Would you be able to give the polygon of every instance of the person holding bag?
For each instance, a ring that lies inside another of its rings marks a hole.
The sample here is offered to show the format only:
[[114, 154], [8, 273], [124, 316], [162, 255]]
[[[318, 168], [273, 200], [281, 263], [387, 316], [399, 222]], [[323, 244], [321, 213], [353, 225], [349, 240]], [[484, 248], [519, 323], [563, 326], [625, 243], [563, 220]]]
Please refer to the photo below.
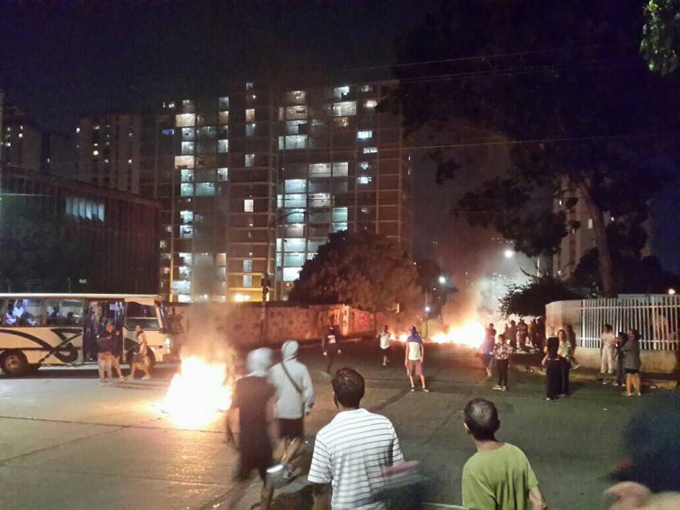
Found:
[[286, 341], [282, 347], [282, 361], [271, 368], [269, 372], [269, 379], [276, 389], [275, 416], [277, 420], [279, 431], [279, 436], [284, 452], [281, 461], [284, 465], [292, 462], [298, 455], [304, 439], [304, 417], [311, 413], [315, 399], [314, 391], [310, 374], [306, 366], [297, 360], [299, 345], [297, 341]]

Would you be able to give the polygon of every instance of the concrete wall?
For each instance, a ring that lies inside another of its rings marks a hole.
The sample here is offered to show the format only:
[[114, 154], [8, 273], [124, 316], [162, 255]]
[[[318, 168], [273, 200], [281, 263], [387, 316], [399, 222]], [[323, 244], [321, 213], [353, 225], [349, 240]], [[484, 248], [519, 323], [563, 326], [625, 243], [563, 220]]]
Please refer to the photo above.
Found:
[[[546, 307], [546, 331], [548, 335], [555, 335], [559, 329], [565, 328], [567, 324], [571, 324], [577, 333], [581, 330], [582, 313], [581, 312], [581, 300], [571, 300], [550, 303]], [[656, 350], [643, 350], [641, 354], [642, 370], [648, 373], [669, 373], [680, 370], [680, 351]], [[577, 347], [575, 353], [578, 363], [587, 368], [594, 368], [599, 370], [601, 357], [599, 348]], [[577, 345], [579, 340], [577, 337]]]
[[[286, 303], [271, 302], [265, 307], [266, 319], [266, 340], [268, 345], [279, 345], [288, 340], [309, 341], [321, 339], [332, 323], [339, 326], [342, 335], [349, 338], [375, 334], [374, 314], [342, 305], [293, 306]], [[263, 309], [260, 303], [249, 303], [228, 305], [222, 304], [201, 304], [191, 305], [187, 312], [186, 341], [192, 341], [192, 334], [200, 329], [202, 335], [206, 324], [210, 324], [210, 329], [218, 331], [217, 336], [225, 337], [238, 346], [256, 346], [260, 344]]]

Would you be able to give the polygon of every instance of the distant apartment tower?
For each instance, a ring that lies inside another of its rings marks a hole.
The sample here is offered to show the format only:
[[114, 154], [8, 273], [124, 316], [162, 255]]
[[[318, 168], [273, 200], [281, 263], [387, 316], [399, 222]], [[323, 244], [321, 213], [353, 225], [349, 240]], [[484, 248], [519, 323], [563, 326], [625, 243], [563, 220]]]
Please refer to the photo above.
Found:
[[392, 238], [411, 252], [411, 177], [409, 149], [404, 143], [400, 117], [389, 114], [378, 113], [375, 108], [390, 86], [389, 82], [344, 85], [287, 91], [282, 94], [279, 115], [280, 178], [278, 188], [278, 207], [280, 220], [277, 224], [277, 296], [286, 296], [304, 263], [315, 255], [330, 233], [346, 230], [353, 232], [368, 230]]
[[411, 232], [410, 175], [408, 147], [404, 145], [399, 117], [374, 111], [388, 83], [377, 83], [281, 91], [248, 83], [206, 100], [184, 99], [164, 102], [161, 109], [142, 116], [140, 186], [142, 196], [158, 199], [162, 206], [161, 269], [161, 292], [174, 301], [259, 301], [262, 297], [261, 283], [265, 274], [273, 281], [272, 298], [284, 299], [305, 261], [313, 256], [332, 232], [370, 230], [394, 239], [410, 251]]
[[2, 128], [1, 132], [2, 140], [2, 151], [0, 155], [0, 164], [9, 165], [35, 172], [40, 172], [42, 168], [42, 131], [35, 121], [31, 118], [25, 110], [16, 106], [5, 103], [2, 107]]
[[107, 115], [81, 117], [76, 128], [77, 180], [112, 189], [139, 194], [140, 142], [140, 116], [136, 114], [113, 114]]

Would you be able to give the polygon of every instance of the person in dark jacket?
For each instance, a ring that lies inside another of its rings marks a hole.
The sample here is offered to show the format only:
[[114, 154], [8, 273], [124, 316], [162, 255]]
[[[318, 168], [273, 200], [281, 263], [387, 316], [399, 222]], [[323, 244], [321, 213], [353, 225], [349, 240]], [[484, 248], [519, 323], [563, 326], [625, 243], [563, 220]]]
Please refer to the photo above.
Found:
[[635, 329], [629, 329], [627, 334], [628, 338], [622, 349], [624, 353], [624, 368], [626, 375], [626, 391], [622, 394], [625, 396], [641, 396], [641, 387], [640, 370], [641, 366], [640, 349], [640, 333]]
[[561, 359], [558, 353], [559, 347], [559, 341], [557, 337], [549, 337], [547, 341], [546, 353], [542, 362], [543, 366], [546, 367], [546, 401], [553, 401], [557, 399], [558, 395], [562, 393], [562, 364]]
[[112, 323], [108, 323], [103, 329], [97, 341], [98, 353], [100, 384], [105, 384], [109, 382], [108, 380], [112, 378], [112, 371], [114, 343], [114, 328]]
[[328, 332], [322, 339], [322, 347], [323, 355], [327, 357], [326, 373], [330, 374], [335, 357], [342, 352], [340, 348], [340, 335], [336, 326], [331, 325]]
[[616, 385], [619, 387], [623, 387], [625, 383], [624, 360], [625, 354], [623, 350], [623, 347], [627, 341], [627, 336], [625, 332], [621, 331], [618, 333], [617, 340], [615, 345], [616, 351]]

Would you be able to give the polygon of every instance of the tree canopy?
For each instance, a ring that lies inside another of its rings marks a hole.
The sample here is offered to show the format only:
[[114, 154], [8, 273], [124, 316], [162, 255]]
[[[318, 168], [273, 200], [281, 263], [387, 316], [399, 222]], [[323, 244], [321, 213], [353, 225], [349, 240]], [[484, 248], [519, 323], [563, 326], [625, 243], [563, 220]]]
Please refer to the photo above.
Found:
[[680, 51], [680, 0], [647, 0], [644, 7], [645, 19], [643, 30], [643, 37], [640, 50], [647, 62], [650, 70], [665, 75], [673, 72], [678, 68]]
[[399, 303], [403, 305], [414, 301], [420, 293], [420, 288], [417, 283], [418, 273], [413, 261], [398, 243], [385, 237], [366, 231], [355, 233], [343, 231], [329, 235], [329, 241], [320, 247], [316, 256], [305, 263], [294, 285], [289, 297], [291, 301], [303, 303], [342, 303], [373, 312], [383, 312], [391, 310]]
[[[468, 132], [471, 126], [488, 134], [469, 143], [446, 143], [431, 154], [437, 164], [439, 180], [456, 179], [477, 169], [465, 168], [464, 146], [504, 146], [510, 153], [510, 165], [501, 176], [494, 176], [462, 197], [455, 210], [473, 224], [495, 229], [527, 256], [550, 255], [558, 250], [562, 238], [588, 220], [592, 220], [603, 292], [609, 295], [617, 293], [608, 229], [633, 229], [648, 217], [648, 201], [672, 179], [676, 134], [680, 125], [680, 98], [677, 81], [650, 73], [638, 51], [643, 15], [640, 3], [611, 0], [590, 3], [586, 10], [578, 0], [539, 1], [451, 0], [406, 36], [398, 49], [398, 62], [419, 62], [423, 65], [394, 65], [400, 86], [380, 107], [402, 112], [407, 131], [428, 130], [440, 138]], [[587, 207], [587, 217], [569, 219], [578, 200]]]
[[540, 316], [545, 315], [545, 308], [547, 304], [556, 301], [575, 299], [582, 299], [582, 295], [563, 282], [549, 276], [542, 277], [532, 277], [528, 283], [521, 285], [509, 285], [507, 294], [500, 300], [499, 311], [504, 318], [514, 315], [521, 316]]

